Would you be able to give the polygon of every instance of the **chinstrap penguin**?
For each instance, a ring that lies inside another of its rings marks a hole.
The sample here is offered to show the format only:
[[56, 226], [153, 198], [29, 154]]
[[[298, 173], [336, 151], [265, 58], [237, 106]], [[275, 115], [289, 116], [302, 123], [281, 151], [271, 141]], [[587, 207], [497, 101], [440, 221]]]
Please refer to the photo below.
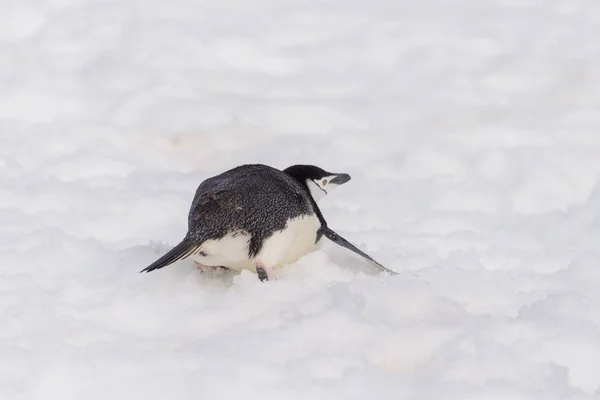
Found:
[[256, 272], [261, 281], [268, 280], [272, 275], [272, 269], [292, 263], [320, 246], [323, 236], [367, 259], [386, 272], [396, 274], [380, 264], [329, 228], [316, 202], [336, 187], [349, 181], [350, 175], [343, 173], [332, 173], [312, 165], [294, 165], [282, 171], [260, 163], [239, 166], [205, 180], [198, 187], [188, 214], [188, 232], [180, 243], [141, 272], [148, 272], [165, 267], [175, 262], [189, 257], [202, 266], [219, 266], [238, 271], [246, 269]]

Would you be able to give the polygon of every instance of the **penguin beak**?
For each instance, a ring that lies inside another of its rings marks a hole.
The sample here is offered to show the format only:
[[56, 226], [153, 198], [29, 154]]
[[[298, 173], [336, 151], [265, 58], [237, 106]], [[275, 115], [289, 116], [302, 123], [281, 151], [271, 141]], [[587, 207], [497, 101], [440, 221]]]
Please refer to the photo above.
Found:
[[331, 184], [340, 185], [345, 183], [351, 180], [351, 176], [350, 175], [345, 173], [340, 173], [342, 174], [336, 174], [335, 177], [330, 180], [330, 182]]

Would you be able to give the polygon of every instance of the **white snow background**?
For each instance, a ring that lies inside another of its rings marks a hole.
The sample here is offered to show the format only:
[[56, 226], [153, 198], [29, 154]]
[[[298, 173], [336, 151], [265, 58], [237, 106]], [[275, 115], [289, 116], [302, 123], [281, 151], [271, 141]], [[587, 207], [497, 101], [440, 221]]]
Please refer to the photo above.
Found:
[[[147, 399], [457, 399], [508, 400], [599, 399], [600, 390], [600, 2], [596, 0], [373, 0], [287, 1], [265, 0], [3, 0], [0, 13], [0, 399]], [[184, 237], [188, 209], [197, 185], [205, 178], [245, 162], [262, 162], [281, 168], [296, 163], [313, 163], [333, 171], [350, 173], [353, 179], [322, 200], [323, 213], [334, 229], [400, 275], [373, 274], [365, 262], [332, 244], [277, 272], [279, 280], [261, 284], [255, 274], [199, 273], [189, 260], [146, 275], [138, 272]]]

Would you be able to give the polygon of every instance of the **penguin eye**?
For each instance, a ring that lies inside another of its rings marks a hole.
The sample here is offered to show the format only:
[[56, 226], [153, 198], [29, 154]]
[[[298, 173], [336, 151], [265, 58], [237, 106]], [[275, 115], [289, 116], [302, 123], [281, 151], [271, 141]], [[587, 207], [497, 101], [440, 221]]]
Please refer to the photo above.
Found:
[[322, 184], [325, 185], [329, 182], [328, 181], [327, 179], [323, 179]]

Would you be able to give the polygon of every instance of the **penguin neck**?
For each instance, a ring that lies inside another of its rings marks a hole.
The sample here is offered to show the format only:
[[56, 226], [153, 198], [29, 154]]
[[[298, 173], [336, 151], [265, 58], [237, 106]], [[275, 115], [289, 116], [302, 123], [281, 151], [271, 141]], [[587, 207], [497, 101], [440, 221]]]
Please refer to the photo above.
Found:
[[291, 173], [288, 171], [285, 172], [291, 177], [299, 184], [302, 189], [306, 191], [310, 200], [314, 212], [319, 220], [321, 226], [317, 234], [317, 243], [323, 234], [322, 230], [327, 227], [327, 223], [323, 216], [321, 211], [318, 205], [316, 200], [311, 192], [311, 190], [308, 185], [308, 178], [302, 177], [303, 176], [298, 176], [294, 173]]
[[[309, 196], [311, 204], [316, 215], [321, 225], [321, 228], [319, 231], [319, 239], [321, 234], [321, 229], [322, 229], [327, 227], [327, 223], [323, 216], [321, 211], [317, 203], [317, 200], [313, 194], [309, 185], [308, 180], [303, 180], [296, 178], [295, 179], [302, 187], [306, 191]], [[317, 190], [321, 190], [320, 188], [316, 188]]]
[[327, 193], [324, 189], [318, 186], [313, 180], [307, 179], [305, 181], [305, 185], [312, 197], [316, 202], [319, 202]]

